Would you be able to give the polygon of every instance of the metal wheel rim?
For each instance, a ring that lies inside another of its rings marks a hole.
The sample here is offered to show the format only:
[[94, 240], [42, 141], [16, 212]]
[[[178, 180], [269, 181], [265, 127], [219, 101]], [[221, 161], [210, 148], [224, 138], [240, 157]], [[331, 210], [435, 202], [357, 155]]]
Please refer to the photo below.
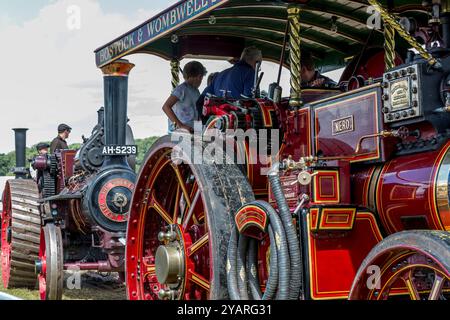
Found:
[[[199, 263], [194, 262], [194, 257], [198, 260], [211, 260], [211, 247], [209, 243], [209, 231], [206, 220], [206, 212], [202, 215], [201, 211], [205, 211], [204, 201], [199, 188], [197, 179], [193, 182], [186, 185], [185, 179], [190, 175], [194, 175], [192, 167], [184, 164], [180, 166], [173, 165], [170, 159], [170, 148], [165, 148], [156, 162], [151, 174], [147, 188], [153, 190], [146, 198], [147, 203], [143, 212], [148, 212], [139, 219], [133, 219], [130, 223], [138, 225], [140, 231], [131, 240], [141, 245], [137, 255], [129, 258], [138, 262], [141, 271], [141, 275], [130, 274], [129, 277], [139, 277], [141, 285], [132, 292], [130, 292], [131, 298], [139, 298], [149, 300], [158, 298], [158, 291], [170, 289], [168, 285], [158, 283], [156, 275], [154, 258], [158, 245], [150, 246], [150, 252], [144, 253], [146, 249], [143, 244], [146, 238], [152, 231], [156, 233], [162, 230], [161, 226], [166, 225], [176, 226], [177, 231], [183, 251], [184, 263], [184, 278], [177, 289], [177, 299], [204, 299], [209, 297], [211, 266], [208, 266], [208, 273], [203, 270], [198, 273]], [[173, 185], [167, 185], [168, 195], [173, 192], [171, 201], [166, 205], [162, 204], [155, 193], [162, 190], [155, 191], [154, 187], [160, 182], [160, 177], [172, 175], [169, 179], [173, 181]], [[152, 225], [157, 227], [149, 232], [143, 231], [149, 220], [153, 219]], [[197, 228], [199, 232], [193, 241], [192, 230]], [[189, 208], [193, 207], [191, 215]], [[184, 209], [181, 208], [184, 201]], [[182, 214], [184, 218], [180, 221]]]
[[42, 228], [40, 249], [39, 254], [39, 258], [41, 262], [41, 271], [38, 276], [39, 286], [39, 291], [41, 300], [59, 300], [62, 298], [63, 282], [63, 263], [61, 230], [58, 227], [52, 224], [48, 224]]
[[2, 275], [3, 285], [6, 289], [9, 283], [10, 273], [11, 248], [11, 243], [7, 241], [8, 235], [8, 229], [11, 228], [11, 202], [6, 200], [10, 198], [10, 190], [7, 184], [3, 196], [3, 210], [1, 222], [1, 251]]

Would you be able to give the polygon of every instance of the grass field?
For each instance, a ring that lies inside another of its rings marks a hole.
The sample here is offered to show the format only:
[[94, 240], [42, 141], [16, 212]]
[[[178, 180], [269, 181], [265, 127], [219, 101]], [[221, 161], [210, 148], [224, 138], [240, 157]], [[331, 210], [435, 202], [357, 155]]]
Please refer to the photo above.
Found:
[[[125, 300], [126, 298], [125, 288], [123, 284], [119, 282], [117, 275], [113, 274], [109, 276], [104, 277], [95, 273], [83, 273], [81, 280], [81, 290], [72, 290], [64, 289], [63, 300]], [[39, 300], [39, 290], [15, 289], [8, 290], [3, 288], [1, 273], [1, 266], [0, 268], [0, 291], [17, 297], [26, 300]]]

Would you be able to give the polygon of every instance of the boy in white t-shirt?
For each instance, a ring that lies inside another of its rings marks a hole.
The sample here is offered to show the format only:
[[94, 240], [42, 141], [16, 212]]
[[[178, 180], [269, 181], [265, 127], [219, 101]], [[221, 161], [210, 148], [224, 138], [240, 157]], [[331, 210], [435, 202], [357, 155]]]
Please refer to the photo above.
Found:
[[169, 119], [169, 134], [177, 129], [183, 129], [193, 133], [194, 122], [199, 120], [199, 115], [196, 107], [196, 103], [200, 96], [199, 88], [207, 72], [204, 66], [199, 62], [194, 61], [187, 63], [183, 70], [183, 76], [186, 82], [184, 82], [174, 89], [171, 95], [164, 104], [162, 109], [165, 112]]

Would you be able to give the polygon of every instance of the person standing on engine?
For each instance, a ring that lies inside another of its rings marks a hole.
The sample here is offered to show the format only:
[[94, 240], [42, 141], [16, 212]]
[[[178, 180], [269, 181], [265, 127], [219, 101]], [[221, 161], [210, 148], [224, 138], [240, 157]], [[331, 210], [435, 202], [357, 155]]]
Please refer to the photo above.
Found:
[[[38, 156], [47, 155], [49, 152], [50, 145], [47, 143], [40, 143], [36, 145], [36, 149], [38, 153]], [[32, 178], [36, 181], [40, 180], [37, 174], [38, 173], [33, 167], [31, 163], [30, 166], [30, 174]]]
[[69, 149], [68, 145], [66, 141], [68, 139], [72, 129], [71, 127], [65, 124], [60, 124], [58, 127], [58, 137], [54, 138], [50, 145], [50, 153], [52, 154], [56, 151]]
[[338, 84], [331, 79], [327, 77], [322, 75], [316, 70], [314, 61], [310, 52], [302, 52], [301, 61], [301, 74], [302, 82], [301, 84], [302, 88], [336, 88]]
[[232, 99], [241, 99], [243, 96], [248, 97], [252, 97], [252, 95], [255, 83], [255, 72], [257, 64], [263, 60], [262, 53], [257, 47], [252, 46], [244, 49], [244, 50], [239, 61], [235, 63], [232, 67], [221, 72], [215, 76], [212, 82], [204, 91], [202, 95], [203, 99], [208, 94], [220, 97]]
[[40, 155], [45, 155], [49, 153], [49, 151], [50, 145], [47, 143], [39, 143], [36, 147], [39, 156]]
[[163, 110], [169, 119], [169, 133], [171, 133], [177, 129], [183, 129], [193, 133], [194, 129], [194, 122], [199, 120], [199, 115], [196, 107], [196, 103], [200, 95], [199, 88], [207, 72], [205, 68], [200, 62], [193, 61], [186, 64], [183, 70], [183, 76], [185, 80], [182, 84], [175, 88], [170, 96], [163, 105]]

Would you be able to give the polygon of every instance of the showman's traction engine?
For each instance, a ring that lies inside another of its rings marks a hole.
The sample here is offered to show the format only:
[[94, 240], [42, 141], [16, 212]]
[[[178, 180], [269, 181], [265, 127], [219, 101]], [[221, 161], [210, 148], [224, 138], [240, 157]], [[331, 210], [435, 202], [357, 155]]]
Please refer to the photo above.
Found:
[[[9, 249], [12, 258], [22, 254], [21, 246], [28, 246], [30, 257], [37, 261], [26, 261], [26, 272], [18, 273], [14, 270], [10, 271], [15, 284], [19, 286], [26, 279], [30, 288], [36, 281], [35, 271], [37, 273], [41, 299], [61, 299], [64, 285], [64, 269], [79, 275], [81, 271], [118, 272], [123, 280], [126, 229], [135, 179], [133, 158], [137, 153], [136, 145], [126, 145], [133, 141], [131, 130], [127, 124], [127, 98], [128, 74], [133, 65], [125, 61], [119, 61], [103, 69], [105, 90], [105, 106], [98, 111], [98, 123], [93, 130], [90, 138], [85, 140], [79, 151], [67, 150], [59, 150], [52, 154], [36, 156], [32, 161], [32, 166], [37, 172], [37, 189], [34, 181], [26, 179], [28, 187], [15, 183], [13, 189], [7, 189], [5, 201], [12, 204], [12, 210], [19, 210], [20, 215], [12, 217], [12, 225], [22, 220], [34, 221], [38, 223], [30, 227], [35, 234], [29, 234], [26, 228], [22, 234], [15, 234], [20, 239], [24, 238]], [[23, 212], [21, 207], [28, 203], [33, 198], [34, 207], [28, 212]]]

